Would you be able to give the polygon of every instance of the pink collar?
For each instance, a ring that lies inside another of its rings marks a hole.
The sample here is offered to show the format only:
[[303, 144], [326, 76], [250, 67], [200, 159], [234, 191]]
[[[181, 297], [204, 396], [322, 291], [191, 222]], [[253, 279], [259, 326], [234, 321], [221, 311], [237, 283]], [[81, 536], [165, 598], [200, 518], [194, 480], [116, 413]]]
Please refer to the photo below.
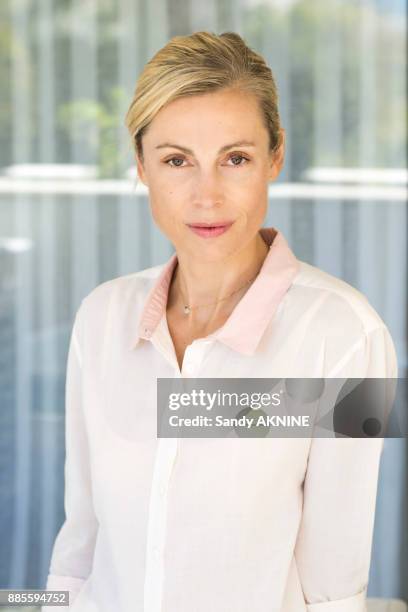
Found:
[[[259, 229], [261, 234], [266, 243], [271, 247], [255, 280], [239, 302], [223, 326], [210, 336], [225, 344], [236, 351], [249, 355], [254, 353], [264, 331], [274, 315], [279, 304], [290, 287], [299, 269], [299, 261], [292, 252], [282, 234], [273, 227]], [[140, 339], [150, 339], [156, 327], [166, 311], [167, 297], [173, 271], [177, 263], [177, 256], [175, 252], [164, 266], [148, 295], [141, 316], [137, 337], [132, 344], [132, 348], [137, 345]]]

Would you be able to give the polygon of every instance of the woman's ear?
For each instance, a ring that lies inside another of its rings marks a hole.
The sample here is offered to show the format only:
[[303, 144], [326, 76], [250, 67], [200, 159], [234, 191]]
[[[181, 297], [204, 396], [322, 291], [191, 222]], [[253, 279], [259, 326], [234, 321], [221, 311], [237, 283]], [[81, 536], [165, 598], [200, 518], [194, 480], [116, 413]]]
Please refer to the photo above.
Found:
[[284, 162], [285, 150], [286, 134], [284, 128], [280, 128], [280, 143], [274, 154], [272, 158], [270, 175], [269, 180], [275, 180], [279, 174], [282, 168]]
[[142, 182], [144, 184], [147, 186], [147, 182], [146, 177], [143, 161], [139, 156], [137, 153], [135, 157], [136, 161], [137, 173], [139, 178]]

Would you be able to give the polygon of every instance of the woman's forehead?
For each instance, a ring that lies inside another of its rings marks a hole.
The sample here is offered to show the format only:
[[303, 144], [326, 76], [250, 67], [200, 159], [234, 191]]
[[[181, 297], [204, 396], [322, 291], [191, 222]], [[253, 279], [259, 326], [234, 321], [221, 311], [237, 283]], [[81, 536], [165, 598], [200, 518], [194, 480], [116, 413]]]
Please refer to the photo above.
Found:
[[226, 148], [229, 143], [243, 143], [239, 146], [263, 144], [264, 135], [260, 133], [265, 130], [260, 111], [254, 113], [254, 101], [235, 99], [232, 103], [230, 98], [223, 103], [211, 101], [200, 96], [198, 101], [195, 96], [188, 99], [183, 98], [173, 101], [161, 109], [153, 119], [146, 133], [146, 138], [154, 148], [164, 148], [167, 142], [172, 145], [177, 144], [187, 149], [195, 142], [202, 144], [210, 140], [212, 145], [218, 148]]

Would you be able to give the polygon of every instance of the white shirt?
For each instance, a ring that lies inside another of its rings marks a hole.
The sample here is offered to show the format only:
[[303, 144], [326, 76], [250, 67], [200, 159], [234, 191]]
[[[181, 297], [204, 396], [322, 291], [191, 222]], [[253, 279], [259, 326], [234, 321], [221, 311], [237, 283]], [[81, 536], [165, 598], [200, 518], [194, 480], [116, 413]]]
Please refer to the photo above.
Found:
[[[332, 378], [398, 377], [394, 345], [383, 321], [360, 292], [341, 280], [295, 258], [280, 231], [263, 227], [260, 232], [271, 248], [259, 274], [224, 325], [208, 337], [195, 340], [187, 347], [180, 372], [165, 315], [168, 288], [178, 255], [174, 254], [166, 264], [104, 282], [84, 298], [76, 314], [68, 356], [66, 398], [65, 520], [54, 544], [46, 589], [70, 589], [70, 612], [365, 612], [379, 465], [384, 439], [340, 438], [156, 438], [156, 383], [158, 377], [257, 378], [305, 377]], [[44, 606], [43, 612], [62, 609]]]

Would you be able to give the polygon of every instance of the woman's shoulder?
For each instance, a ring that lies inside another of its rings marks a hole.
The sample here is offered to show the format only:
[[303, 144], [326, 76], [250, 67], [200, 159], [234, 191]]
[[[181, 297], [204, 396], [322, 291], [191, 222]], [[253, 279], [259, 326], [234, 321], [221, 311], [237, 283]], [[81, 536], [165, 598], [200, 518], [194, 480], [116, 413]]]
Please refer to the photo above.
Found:
[[367, 296], [346, 281], [304, 261], [299, 261], [299, 269], [291, 288], [293, 298], [302, 301], [304, 305], [310, 304], [310, 308], [315, 308], [321, 322], [325, 318], [332, 323], [355, 324], [361, 327], [363, 331], [368, 332], [385, 325], [379, 314], [371, 304]]

